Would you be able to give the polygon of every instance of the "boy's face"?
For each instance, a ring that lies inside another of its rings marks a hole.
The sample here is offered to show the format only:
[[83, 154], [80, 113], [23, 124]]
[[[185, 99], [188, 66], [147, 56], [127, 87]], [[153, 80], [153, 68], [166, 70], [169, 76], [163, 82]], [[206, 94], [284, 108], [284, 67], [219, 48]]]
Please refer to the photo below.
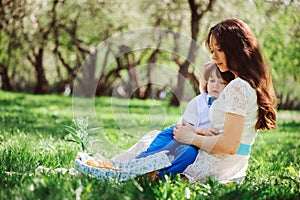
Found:
[[214, 70], [210, 76], [208, 80], [207, 87], [208, 94], [217, 98], [218, 98], [221, 91], [225, 88], [228, 83], [223, 80], [222, 78], [218, 78], [216, 74], [216, 70]]

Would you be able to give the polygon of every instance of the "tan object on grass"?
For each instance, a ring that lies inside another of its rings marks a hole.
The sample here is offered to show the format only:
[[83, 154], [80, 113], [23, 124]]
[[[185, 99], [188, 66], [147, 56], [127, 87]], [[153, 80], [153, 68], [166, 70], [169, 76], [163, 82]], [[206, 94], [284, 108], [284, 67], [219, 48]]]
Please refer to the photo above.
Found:
[[89, 159], [84, 163], [90, 166], [92, 166], [98, 168], [102, 168], [110, 170], [116, 170], [120, 171], [122, 169], [114, 167], [112, 162], [111, 160], [104, 157], [103, 156], [99, 157], [97, 156], [96, 160], [92, 158]]

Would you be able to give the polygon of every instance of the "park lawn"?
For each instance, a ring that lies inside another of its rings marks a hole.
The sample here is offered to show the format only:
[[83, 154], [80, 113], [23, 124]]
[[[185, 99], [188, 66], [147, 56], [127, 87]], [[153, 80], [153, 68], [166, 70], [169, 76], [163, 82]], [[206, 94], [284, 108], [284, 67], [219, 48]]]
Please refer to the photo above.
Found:
[[[0, 91], [0, 199], [74, 199], [78, 197], [82, 199], [221, 199], [300, 199], [300, 120], [292, 119], [278, 119], [278, 128], [273, 131], [264, 131], [260, 132], [253, 146], [246, 179], [242, 184], [231, 183], [225, 185], [212, 180], [191, 185], [187, 182], [181, 181], [179, 176], [169, 177], [165, 180], [153, 182], [140, 178], [121, 183], [109, 182], [101, 182], [94, 178], [83, 175], [73, 176], [69, 174], [55, 173], [55, 168], [72, 168], [77, 152], [81, 150], [79, 145], [64, 140], [66, 133], [65, 126], [73, 126], [72, 97], [53, 95], [45, 95], [41, 96], [28, 94], [13, 93]], [[181, 108], [168, 107], [167, 102], [150, 100], [133, 100], [102, 97], [95, 100], [98, 125], [102, 129], [90, 133], [90, 141], [95, 143], [90, 146], [90, 150], [108, 156], [113, 156], [135, 143], [142, 135], [151, 130], [165, 128], [177, 122], [185, 106]], [[49, 168], [42, 173], [36, 173], [37, 166], [43, 166]], [[300, 111], [283, 111], [296, 115], [300, 115]]]

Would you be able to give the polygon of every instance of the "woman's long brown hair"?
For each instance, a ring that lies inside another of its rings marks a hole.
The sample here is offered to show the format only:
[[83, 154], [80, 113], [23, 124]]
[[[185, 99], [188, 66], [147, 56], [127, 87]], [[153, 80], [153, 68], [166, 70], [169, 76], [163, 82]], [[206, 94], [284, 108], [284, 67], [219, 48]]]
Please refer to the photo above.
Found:
[[229, 70], [237, 74], [241, 78], [248, 82], [256, 91], [257, 95], [258, 113], [258, 120], [255, 127], [257, 129], [268, 129], [268, 130], [276, 128], [276, 116], [275, 107], [277, 102], [275, 92], [273, 86], [271, 73], [264, 61], [260, 48], [256, 39], [252, 32], [246, 23], [238, 19], [229, 19], [219, 23], [210, 29], [206, 42], [207, 47], [210, 48], [211, 37], [215, 38], [218, 45], [225, 54], [227, 63]]

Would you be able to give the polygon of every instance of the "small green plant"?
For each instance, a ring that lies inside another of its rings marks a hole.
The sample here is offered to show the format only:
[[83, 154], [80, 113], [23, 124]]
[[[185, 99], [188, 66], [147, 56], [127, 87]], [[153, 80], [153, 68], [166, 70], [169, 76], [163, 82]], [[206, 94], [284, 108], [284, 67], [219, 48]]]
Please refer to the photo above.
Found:
[[78, 117], [72, 120], [75, 126], [75, 128], [74, 128], [71, 126], [66, 126], [66, 129], [69, 134], [66, 138], [66, 141], [73, 142], [79, 144], [81, 147], [82, 152], [86, 152], [87, 151], [88, 137], [88, 118], [86, 117]]

